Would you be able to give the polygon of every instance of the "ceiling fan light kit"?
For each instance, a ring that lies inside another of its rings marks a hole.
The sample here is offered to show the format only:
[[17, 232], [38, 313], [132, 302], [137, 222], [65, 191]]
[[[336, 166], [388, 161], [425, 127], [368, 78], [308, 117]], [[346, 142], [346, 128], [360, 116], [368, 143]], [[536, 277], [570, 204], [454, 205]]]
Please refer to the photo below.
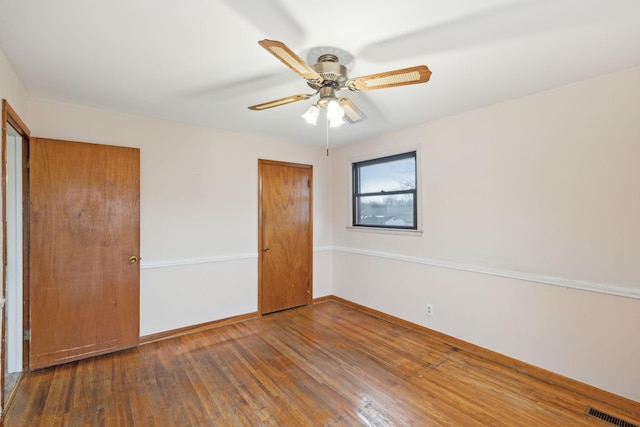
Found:
[[342, 119], [344, 118], [337, 118], [339, 119], [329, 120], [329, 127], [332, 128], [338, 127], [345, 123], [346, 122]]
[[317, 124], [317, 120], [320, 112], [320, 110], [315, 104], [309, 107], [309, 108], [302, 116], [306, 122], [310, 124], [315, 126]]
[[309, 99], [315, 95], [319, 96], [319, 100], [301, 116], [309, 123], [315, 126], [321, 109], [327, 109], [327, 119], [329, 127], [338, 127], [346, 121], [352, 124], [361, 122], [367, 118], [347, 97], [336, 97], [336, 91], [344, 89], [355, 91], [373, 90], [398, 86], [424, 83], [429, 80], [431, 73], [427, 66], [422, 65], [355, 78], [348, 78], [347, 67], [339, 63], [339, 57], [332, 53], [323, 53], [318, 56], [317, 63], [311, 66], [292, 51], [282, 42], [264, 39], [258, 43], [291, 69], [306, 80], [309, 87], [317, 91], [311, 94], [299, 94], [251, 106], [250, 110], [262, 110], [298, 101]]
[[[343, 108], [336, 99], [333, 99], [321, 106], [327, 110], [326, 116], [329, 123], [329, 127], [334, 128], [346, 123], [343, 119], [345, 112]], [[307, 123], [316, 126], [320, 112], [319, 101], [317, 104], [313, 104], [302, 116]]]

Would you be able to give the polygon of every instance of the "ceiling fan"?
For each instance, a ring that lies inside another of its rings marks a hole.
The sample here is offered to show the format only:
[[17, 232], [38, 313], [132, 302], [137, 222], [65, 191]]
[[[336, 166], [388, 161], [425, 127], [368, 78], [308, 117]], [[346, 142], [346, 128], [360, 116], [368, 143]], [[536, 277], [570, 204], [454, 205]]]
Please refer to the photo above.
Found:
[[282, 42], [264, 39], [258, 43], [295, 72], [305, 79], [310, 87], [317, 91], [310, 94], [299, 94], [247, 107], [252, 110], [262, 110], [303, 100], [319, 95], [319, 99], [303, 116], [307, 122], [315, 125], [321, 108], [327, 108], [327, 118], [331, 127], [339, 126], [346, 121], [353, 124], [365, 120], [366, 116], [348, 98], [336, 96], [336, 92], [343, 89], [347, 89], [351, 91], [365, 91], [427, 82], [431, 76], [431, 72], [427, 66], [423, 65], [354, 78], [349, 78], [347, 74], [347, 68], [339, 63], [339, 59], [336, 55], [329, 53], [318, 56], [317, 63], [311, 66], [292, 51]]

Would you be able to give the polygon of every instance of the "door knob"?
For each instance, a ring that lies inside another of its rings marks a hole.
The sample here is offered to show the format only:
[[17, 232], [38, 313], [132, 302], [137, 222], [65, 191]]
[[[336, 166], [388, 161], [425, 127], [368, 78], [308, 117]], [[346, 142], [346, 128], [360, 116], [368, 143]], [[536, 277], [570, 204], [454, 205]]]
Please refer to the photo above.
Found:
[[130, 258], [129, 256], [129, 261], [131, 264], [135, 264], [138, 260], [139, 259], [135, 256], [131, 256]]
[[263, 250], [265, 253], [269, 253], [270, 252], [270, 248], [266, 247], [268, 248], [264, 248]]

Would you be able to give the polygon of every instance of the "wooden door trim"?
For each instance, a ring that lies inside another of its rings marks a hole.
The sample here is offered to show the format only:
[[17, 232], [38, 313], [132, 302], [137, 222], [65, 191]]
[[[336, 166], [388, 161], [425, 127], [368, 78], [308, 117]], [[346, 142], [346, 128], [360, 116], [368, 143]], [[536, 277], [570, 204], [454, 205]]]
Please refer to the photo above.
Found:
[[[30, 300], [30, 271], [29, 267], [30, 249], [30, 220], [29, 216], [30, 208], [30, 195], [29, 191], [30, 185], [29, 157], [30, 137], [23, 138], [22, 149], [22, 176], [23, 194], [22, 198], [23, 218], [23, 261], [23, 330], [30, 330]], [[22, 367], [23, 371], [28, 370], [30, 358], [29, 344], [29, 340], [23, 339], [22, 358]]]
[[[262, 159], [258, 159], [258, 314], [263, 315], [262, 299], [263, 277], [263, 207], [262, 203], [263, 191], [263, 166], [270, 165], [308, 169], [311, 171], [311, 190], [313, 190], [312, 182], [313, 174], [313, 166], [308, 164], [303, 164], [270, 160]], [[309, 250], [309, 254], [311, 262], [310, 269], [309, 290], [307, 304], [311, 304], [313, 299], [313, 206], [313, 191], [310, 192], [309, 213], [309, 233], [310, 239]]]
[[[30, 137], [30, 130], [10, 105], [6, 99], [2, 99], [2, 121], [3, 131], [6, 131], [6, 124], [9, 123], [20, 135]], [[2, 137], [6, 139], [6, 136]]]
[[[7, 214], [6, 197], [6, 172], [7, 126], [10, 125], [22, 138], [22, 147], [28, 146], [28, 141], [30, 137], [30, 130], [11, 106], [6, 99], [2, 99], [2, 141], [1, 148], [2, 152], [1, 157], [2, 164], [0, 172], [2, 174], [1, 183], [2, 203], [1, 201], [2, 217], [2, 258], [3, 268], [0, 277], [2, 289], [2, 297], [6, 299], [6, 287], [7, 245], [7, 225], [6, 218]], [[2, 409], [1, 414], [4, 415], [5, 403], [5, 380], [4, 376], [6, 361], [6, 300], [0, 312], [0, 316], [2, 316], [2, 323], [0, 344], [2, 348], [0, 360], [0, 404]], [[25, 313], [28, 313], [28, 299], [24, 291], [26, 283], [23, 279], [23, 328], [27, 327], [24, 323]], [[25, 354], [28, 354], [28, 347], [23, 340], [23, 370], [25, 365]], [[22, 197], [24, 201], [26, 195], [25, 186], [23, 181]], [[23, 162], [22, 169], [23, 177], [27, 174], [24, 161]], [[23, 234], [29, 229], [23, 219]], [[27, 270], [23, 268], [23, 277]]]

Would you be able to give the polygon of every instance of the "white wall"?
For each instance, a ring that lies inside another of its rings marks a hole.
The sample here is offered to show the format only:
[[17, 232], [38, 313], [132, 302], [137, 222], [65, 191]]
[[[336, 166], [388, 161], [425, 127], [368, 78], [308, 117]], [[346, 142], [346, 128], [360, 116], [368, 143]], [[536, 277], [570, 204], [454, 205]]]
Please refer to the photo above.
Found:
[[29, 104], [29, 122], [34, 136], [135, 147], [141, 148], [141, 336], [257, 311], [257, 238], [258, 180], [257, 171], [259, 158], [308, 164], [313, 164], [314, 186], [313, 193], [314, 245], [317, 249], [314, 256], [314, 298], [330, 294], [330, 252], [325, 250], [330, 244], [330, 162], [322, 148], [221, 131], [31, 98]]
[[[333, 151], [334, 294], [640, 402], [640, 190], [640, 71], [638, 67], [397, 132]], [[422, 236], [357, 232], [346, 229], [349, 221], [350, 159], [376, 156], [419, 146], [421, 161]], [[426, 303], [434, 304], [434, 317], [425, 316]]]
[[2, 50], [0, 50], [0, 99], [6, 99], [22, 120], [26, 121], [27, 113], [26, 109], [27, 105], [27, 92], [8, 61]]

